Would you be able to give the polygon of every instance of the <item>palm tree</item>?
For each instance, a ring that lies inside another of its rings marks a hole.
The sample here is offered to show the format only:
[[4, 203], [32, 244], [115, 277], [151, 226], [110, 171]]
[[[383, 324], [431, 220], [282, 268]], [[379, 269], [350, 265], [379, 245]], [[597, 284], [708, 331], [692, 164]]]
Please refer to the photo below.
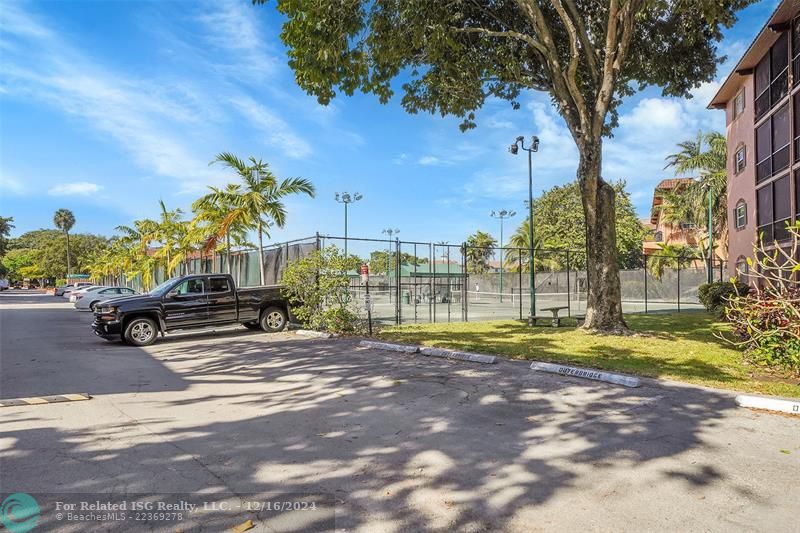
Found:
[[659, 253], [654, 255], [649, 256], [646, 262], [647, 267], [653, 278], [660, 281], [667, 268], [676, 269], [688, 261], [692, 261], [701, 257], [700, 250], [691, 246], [679, 244], [675, 245], [667, 244], [659, 244]]
[[[667, 219], [673, 222], [691, 222], [696, 227], [707, 227], [707, 242], [700, 248], [703, 259], [709, 258], [714, 251], [708, 251], [711, 235], [716, 236], [718, 242], [726, 243], [727, 225], [727, 144], [724, 134], [716, 132], [703, 133], [699, 131], [695, 140], [688, 140], [678, 144], [680, 150], [666, 158], [667, 164], [665, 168], [674, 167], [676, 175], [694, 174], [697, 180], [684, 188], [667, 194], [661, 208]], [[708, 222], [708, 203], [709, 193], [712, 199], [711, 212], [712, 223], [710, 228]]]
[[228, 184], [224, 190], [216, 187], [209, 186], [211, 192], [201, 197], [192, 204], [192, 209], [195, 214], [192, 224], [203, 235], [205, 243], [202, 249], [206, 252], [210, 251], [215, 252], [219, 247], [219, 240], [224, 239], [229, 274], [232, 274], [232, 240], [239, 244], [246, 243], [245, 215], [244, 211], [236, 209], [235, 200], [241, 195], [241, 187], [236, 184]]
[[[508, 246], [519, 250], [507, 250], [505, 261], [506, 268], [511, 271], [519, 271], [528, 272], [530, 267], [530, 261], [529, 257], [530, 253], [529, 217], [526, 217], [517, 228], [509, 240]], [[542, 248], [541, 238], [534, 227], [534, 250]], [[536, 259], [536, 266], [540, 267], [540, 260], [538, 256]]]
[[57, 210], [54, 215], [53, 221], [55, 226], [65, 234], [66, 242], [67, 278], [71, 273], [71, 261], [70, 254], [69, 233], [76, 221], [74, 215], [70, 210], [61, 208]]
[[157, 259], [148, 253], [148, 247], [151, 242], [156, 239], [159, 231], [159, 223], [150, 219], [135, 220], [133, 226], [119, 226], [115, 229], [124, 235], [118, 239], [117, 255], [120, 266], [126, 276], [133, 277], [140, 275], [145, 288], [149, 288], [155, 277], [155, 271], [157, 267]]
[[13, 217], [4, 217], [0, 216], [0, 257], [3, 257], [5, 254], [5, 250], [8, 242], [8, 238], [12, 229], [15, 227], [13, 223]]
[[281, 200], [287, 196], [300, 193], [313, 197], [316, 190], [311, 182], [302, 178], [288, 178], [281, 181], [270, 171], [268, 164], [251, 156], [247, 162], [228, 152], [219, 154], [210, 164], [219, 162], [236, 172], [243, 182], [242, 187], [227, 199], [233, 207], [229, 213], [234, 221], [241, 222], [243, 227], [256, 230], [259, 242], [260, 274], [260, 283], [264, 284], [266, 275], [263, 240], [265, 234], [269, 237], [269, 227], [273, 224], [280, 228], [284, 226], [286, 221], [286, 207]]
[[166, 277], [170, 277], [177, 263], [173, 260], [173, 256], [177, 253], [180, 241], [184, 233], [181, 219], [184, 212], [180, 209], [168, 210], [163, 200], [159, 200], [160, 210], [159, 218], [154, 236], [154, 240], [159, 241], [162, 245], [154, 256], [164, 260], [165, 273]]
[[497, 245], [497, 242], [489, 233], [477, 230], [475, 234], [469, 236], [466, 241], [466, 248], [463, 252], [468, 272], [479, 274], [487, 272], [489, 268], [489, 259], [494, 253], [494, 249]]

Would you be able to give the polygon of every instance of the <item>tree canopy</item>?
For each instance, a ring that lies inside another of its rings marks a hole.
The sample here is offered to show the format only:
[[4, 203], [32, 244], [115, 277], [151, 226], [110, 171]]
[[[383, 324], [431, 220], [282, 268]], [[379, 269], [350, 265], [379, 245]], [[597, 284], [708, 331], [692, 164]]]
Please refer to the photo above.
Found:
[[[684, 96], [700, 82], [713, 80], [718, 62], [715, 43], [722, 38], [722, 29], [735, 23], [735, 12], [754, 0], [722, 0], [715, 2], [655, 0], [518, 0], [433, 2], [425, 0], [356, 1], [336, 4], [298, 0], [276, 0], [277, 7], [287, 18], [281, 35], [299, 86], [326, 104], [340, 91], [350, 96], [357, 90], [377, 95], [382, 103], [389, 101], [397, 87], [392, 80], [402, 76], [402, 104], [409, 112], [426, 111], [463, 117], [465, 129], [475, 125], [473, 113], [491, 96], [514, 102], [525, 88], [550, 92], [575, 137], [615, 125], [616, 110], [621, 98], [649, 85], [661, 86], [665, 95]], [[605, 112], [611, 112], [612, 120], [606, 125]], [[253, 0], [258, 5], [268, 0]]]
[[[26, 278], [43, 278], [56, 279], [62, 277], [66, 271], [67, 263], [66, 241], [61, 230], [49, 229], [41, 229], [24, 233], [18, 237], [9, 240], [8, 249], [2, 260], [8, 272], [9, 279], [18, 280]], [[109, 241], [104, 237], [96, 235], [79, 233], [70, 236], [70, 262], [80, 271], [85, 270], [95, 255], [106, 249], [109, 245]]]
[[[617, 109], [623, 98], [650, 85], [660, 86], [666, 96], [689, 96], [692, 88], [712, 79], [721, 60], [716, 54], [716, 44], [722, 37], [722, 29], [735, 23], [735, 12], [754, 0], [721, 0], [705, 2], [682, 0], [455, 0], [444, 2], [425, 0], [356, 0], [337, 3], [301, 0], [276, 0], [278, 8], [286, 17], [280, 37], [288, 48], [289, 62], [299, 86], [326, 105], [340, 91], [350, 95], [357, 91], [374, 94], [385, 104], [398, 88], [394, 79], [403, 79], [401, 104], [409, 113], [428, 112], [462, 117], [462, 130], [476, 127], [476, 112], [490, 98], [508, 99], [516, 109], [523, 91], [536, 90], [548, 93], [572, 135], [580, 156], [577, 173], [587, 225], [587, 272], [589, 287], [585, 328], [620, 333], [627, 329], [622, 316], [621, 291], [616, 252], [614, 189], [602, 179], [602, 139], [617, 123]], [[252, 0], [259, 5], [268, 0]]]
[[[582, 269], [586, 268], [586, 224], [581, 202], [581, 195], [578, 183], [574, 181], [562, 186], [556, 186], [546, 191], [538, 198], [534, 200], [534, 241], [537, 249], [550, 250], [571, 250], [570, 267]], [[642, 246], [645, 230], [637, 216], [629, 195], [625, 189], [626, 184], [623, 180], [612, 184], [615, 192], [616, 233], [618, 258], [620, 268], [636, 268], [642, 265]], [[527, 270], [527, 254], [524, 249], [529, 248], [528, 216], [526, 217], [510, 239], [509, 246], [521, 248], [523, 252], [523, 269]], [[562, 253], [553, 253], [545, 252], [537, 254], [537, 268], [559, 269], [566, 268], [566, 255]], [[506, 261], [513, 269], [518, 261], [518, 255], [515, 251], [507, 255]]]

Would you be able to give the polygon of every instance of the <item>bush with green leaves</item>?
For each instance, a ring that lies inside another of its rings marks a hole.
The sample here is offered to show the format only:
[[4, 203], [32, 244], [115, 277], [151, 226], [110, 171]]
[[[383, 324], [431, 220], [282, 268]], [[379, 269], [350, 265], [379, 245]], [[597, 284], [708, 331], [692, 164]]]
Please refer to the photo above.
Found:
[[284, 296], [288, 299], [294, 315], [308, 327], [317, 330], [323, 330], [339, 334], [361, 334], [365, 328], [365, 322], [358, 304], [349, 293], [350, 278], [348, 272], [357, 271], [361, 261], [355, 256], [345, 257], [334, 245], [315, 251], [304, 258], [290, 262], [283, 274], [282, 280]]
[[726, 282], [717, 282], [702, 284], [698, 289], [698, 297], [707, 310], [720, 313], [724, 311], [724, 308], [729, 299], [738, 295], [748, 295], [750, 287], [748, 285], [737, 280], [733, 280]]
[[767, 243], [760, 242], [754, 252], [755, 261], [748, 258], [748, 271], [739, 274], [748, 276], [752, 287], [748, 294], [737, 294], [729, 298], [724, 315], [732, 325], [736, 338], [733, 342], [744, 349], [748, 358], [756, 364], [783, 369], [800, 376], [800, 283], [796, 280], [800, 272], [800, 261], [797, 256], [800, 245], [800, 220], [788, 228], [792, 236], [792, 244], [786, 247], [771, 246]]

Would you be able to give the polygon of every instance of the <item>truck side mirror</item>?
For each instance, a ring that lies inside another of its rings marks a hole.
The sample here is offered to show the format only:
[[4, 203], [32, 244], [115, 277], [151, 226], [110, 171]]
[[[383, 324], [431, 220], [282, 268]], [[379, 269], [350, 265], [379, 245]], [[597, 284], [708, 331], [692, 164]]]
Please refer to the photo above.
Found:
[[177, 289], [174, 289], [170, 291], [166, 295], [168, 299], [172, 299], [176, 298], [179, 294]]

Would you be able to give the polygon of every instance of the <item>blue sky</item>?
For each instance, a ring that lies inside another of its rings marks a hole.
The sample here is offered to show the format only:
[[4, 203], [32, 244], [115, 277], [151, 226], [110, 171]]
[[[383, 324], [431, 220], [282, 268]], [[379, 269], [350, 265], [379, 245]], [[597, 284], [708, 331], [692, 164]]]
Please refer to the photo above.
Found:
[[[333, 200], [336, 191], [359, 191], [365, 197], [350, 209], [350, 236], [381, 237], [381, 228], [399, 228], [402, 239], [458, 243], [478, 228], [499, 234], [490, 211], [505, 208], [522, 211], [527, 193], [527, 159], [509, 155], [506, 148], [517, 135], [539, 135], [542, 147], [534, 162], [536, 192], [574, 179], [578, 155], [568, 131], [544, 94], [528, 93], [517, 112], [505, 101], [490, 102], [478, 115], [479, 128], [461, 134], [457, 118], [404, 113], [397, 98], [383, 106], [372, 96], [339, 97], [326, 108], [297, 88], [279, 39], [281, 17], [272, 3], [255, 8], [248, 0], [137, 2], [98, 1], [18, 2], [4, 0], [0, 8], [0, 215], [15, 217], [15, 234], [52, 225], [52, 212], [61, 207], [72, 209], [78, 219], [74, 231], [111, 235], [115, 226], [157, 214], [158, 200], [185, 210], [207, 186], [231, 181], [222, 168], [207, 165], [221, 150], [263, 158], [280, 177], [301, 176], [313, 180], [319, 192], [316, 199], [290, 199], [287, 227], [273, 231], [273, 241], [306, 236], [317, 232], [343, 234], [343, 208]], [[719, 84], [719, 80], [697, 88], [692, 99], [662, 98], [658, 89], [649, 89], [625, 102], [614, 138], [605, 141], [603, 175], [608, 179], [625, 179], [640, 216], [647, 216], [654, 184], [672, 172], [661, 167], [677, 141], [692, 137], [698, 129], [724, 129], [724, 113], [705, 109]], [[770, 0], [748, 7], [720, 45], [720, 53], [730, 56], [717, 78], [725, 77], [778, 2]]]

